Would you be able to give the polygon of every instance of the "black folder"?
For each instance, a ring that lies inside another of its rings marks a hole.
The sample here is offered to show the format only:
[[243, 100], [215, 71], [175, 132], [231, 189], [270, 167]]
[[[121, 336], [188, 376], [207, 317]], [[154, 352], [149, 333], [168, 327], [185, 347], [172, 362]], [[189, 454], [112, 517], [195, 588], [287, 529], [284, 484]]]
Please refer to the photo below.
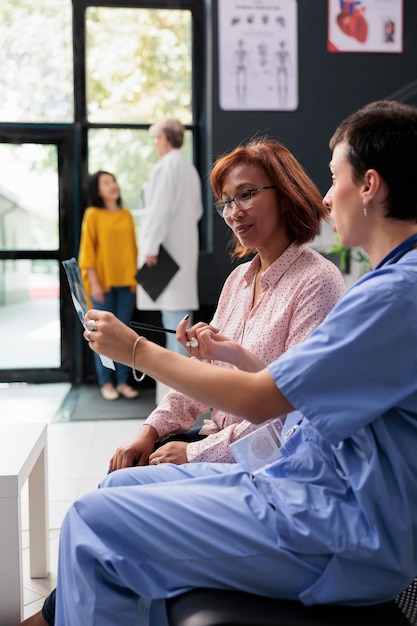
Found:
[[156, 301], [159, 296], [163, 291], [179, 269], [179, 267], [177, 263], [161, 244], [159, 251], [157, 265], [150, 267], [145, 264], [138, 270], [135, 277], [137, 281], [153, 300]]

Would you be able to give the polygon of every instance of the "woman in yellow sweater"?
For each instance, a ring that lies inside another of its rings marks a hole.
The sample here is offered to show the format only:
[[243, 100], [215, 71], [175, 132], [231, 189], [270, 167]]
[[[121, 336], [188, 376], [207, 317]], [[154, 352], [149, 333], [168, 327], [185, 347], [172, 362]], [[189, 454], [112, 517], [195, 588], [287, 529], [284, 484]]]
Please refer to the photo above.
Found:
[[[134, 223], [130, 210], [122, 207], [119, 187], [113, 174], [101, 170], [90, 176], [89, 182], [89, 193], [92, 206], [86, 209], [82, 223], [79, 256], [79, 263], [87, 296], [94, 308], [111, 311], [122, 321], [127, 324], [131, 318], [137, 284], [135, 278], [137, 267], [137, 247]], [[121, 395], [127, 398], [135, 398], [140, 394], [128, 384], [130, 369], [124, 365], [116, 364], [115, 378], [116, 387], [113, 378], [113, 371], [103, 366], [99, 357], [95, 353], [95, 362], [97, 377], [103, 398], [107, 400], [115, 400]]]

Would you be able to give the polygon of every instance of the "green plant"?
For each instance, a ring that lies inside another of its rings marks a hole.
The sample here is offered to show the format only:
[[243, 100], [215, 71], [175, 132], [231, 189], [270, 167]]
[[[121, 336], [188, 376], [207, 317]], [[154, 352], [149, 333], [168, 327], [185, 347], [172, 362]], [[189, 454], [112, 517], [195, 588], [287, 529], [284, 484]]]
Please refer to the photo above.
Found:
[[366, 254], [360, 247], [347, 247], [342, 244], [338, 236], [336, 236], [337, 243], [327, 250], [325, 254], [334, 254], [339, 255], [340, 260], [339, 264], [341, 272], [346, 272], [349, 265], [350, 260], [354, 261], [360, 264], [362, 275], [368, 272], [371, 268], [368, 256]]

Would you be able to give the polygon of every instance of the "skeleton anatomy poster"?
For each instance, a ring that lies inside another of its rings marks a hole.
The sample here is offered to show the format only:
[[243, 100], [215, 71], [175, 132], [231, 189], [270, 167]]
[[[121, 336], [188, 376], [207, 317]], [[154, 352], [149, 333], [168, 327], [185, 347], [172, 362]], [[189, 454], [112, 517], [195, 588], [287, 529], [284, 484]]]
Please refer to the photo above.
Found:
[[218, 0], [219, 36], [219, 55], [220, 107], [225, 110], [295, 110], [298, 106], [297, 19], [297, 0]]
[[403, 52], [403, 0], [328, 0], [328, 52], [368, 52], [399, 53]]

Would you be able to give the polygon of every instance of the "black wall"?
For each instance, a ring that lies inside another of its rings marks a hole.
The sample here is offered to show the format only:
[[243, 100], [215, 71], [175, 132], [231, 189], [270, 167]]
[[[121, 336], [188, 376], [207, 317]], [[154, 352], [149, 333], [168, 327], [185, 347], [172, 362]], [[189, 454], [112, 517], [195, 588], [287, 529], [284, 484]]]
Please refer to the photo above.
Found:
[[[224, 111], [219, 108], [218, 93], [217, 0], [205, 0], [207, 48], [206, 59], [206, 87], [207, 109], [205, 150], [207, 163], [212, 163], [216, 157], [258, 132], [268, 135], [284, 143], [297, 157], [324, 194], [330, 182], [328, 167], [330, 156], [328, 141], [335, 128], [344, 117], [368, 102], [388, 97], [417, 105], [417, 0], [404, 0], [404, 50], [402, 54], [362, 53], [344, 53], [332, 54], [327, 52], [327, 0], [298, 0], [298, 41], [299, 109], [293, 112]], [[228, 230], [218, 216], [209, 214], [208, 219], [212, 219], [212, 252], [202, 253], [200, 261], [200, 299], [202, 308], [200, 317], [204, 319], [215, 304], [222, 285], [232, 267], [226, 249]], [[213, 201], [207, 188], [208, 203]]]

